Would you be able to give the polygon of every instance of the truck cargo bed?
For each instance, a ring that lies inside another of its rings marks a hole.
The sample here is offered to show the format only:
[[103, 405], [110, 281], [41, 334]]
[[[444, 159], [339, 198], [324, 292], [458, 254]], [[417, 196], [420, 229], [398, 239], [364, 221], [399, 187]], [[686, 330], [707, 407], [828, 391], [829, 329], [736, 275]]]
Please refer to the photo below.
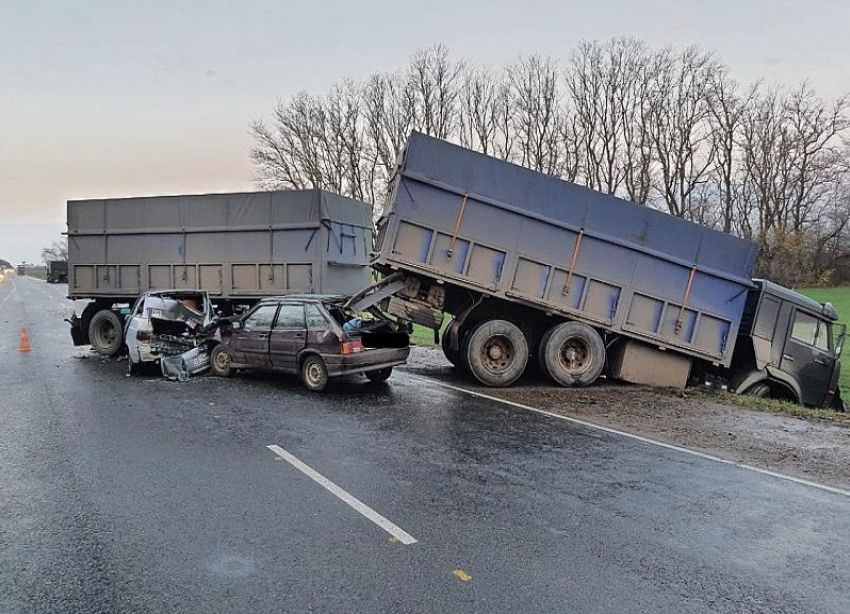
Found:
[[374, 263], [381, 271], [405, 270], [488, 295], [588, 323], [592, 326], [726, 365], [730, 362], [758, 248], [750, 242], [644, 207], [419, 134], [413, 134], [406, 148], [380, 225], [378, 253]]

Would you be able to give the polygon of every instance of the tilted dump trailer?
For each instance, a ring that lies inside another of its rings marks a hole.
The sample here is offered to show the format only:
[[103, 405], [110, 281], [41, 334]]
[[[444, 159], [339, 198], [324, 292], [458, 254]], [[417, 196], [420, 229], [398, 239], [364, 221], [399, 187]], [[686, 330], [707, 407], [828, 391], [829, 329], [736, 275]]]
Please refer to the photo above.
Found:
[[75, 345], [91, 344], [101, 353], [114, 354], [122, 349], [121, 321], [140, 293], [158, 289], [195, 290], [207, 292], [216, 309], [230, 315], [236, 305], [251, 305], [263, 297], [299, 293], [353, 294], [371, 282], [369, 259], [373, 238], [372, 208], [368, 204], [319, 190], [307, 190], [67, 201], [68, 248], [68, 298], [90, 301], [71, 325]]
[[[378, 226], [378, 245], [373, 264], [385, 279], [356, 298], [360, 305], [382, 299], [388, 312], [437, 329], [446, 312], [455, 317], [443, 335], [443, 348], [449, 360], [467, 369], [482, 383], [496, 386], [509, 385], [522, 374], [530, 357], [544, 372], [563, 385], [586, 385], [598, 378], [607, 362], [608, 375], [629, 381], [668, 386], [685, 386], [693, 363], [744, 379], [744, 369], [757, 370], [757, 365], [733, 365], [740, 326], [749, 294], [759, 289], [751, 278], [758, 248], [748, 241], [414, 132], [401, 158], [388, 201]], [[837, 355], [834, 351], [833, 369], [837, 380]]]

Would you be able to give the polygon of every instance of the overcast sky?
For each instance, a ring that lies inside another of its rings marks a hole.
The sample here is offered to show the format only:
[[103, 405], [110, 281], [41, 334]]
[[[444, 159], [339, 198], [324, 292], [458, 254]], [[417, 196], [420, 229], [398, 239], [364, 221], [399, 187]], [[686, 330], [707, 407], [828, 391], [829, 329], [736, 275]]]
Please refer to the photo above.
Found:
[[269, 115], [276, 101], [302, 90], [322, 94], [344, 77], [360, 81], [376, 71], [392, 71], [405, 65], [413, 51], [442, 42], [456, 58], [498, 68], [522, 54], [539, 53], [563, 60], [578, 41], [631, 35], [654, 44], [697, 45], [717, 53], [738, 80], [748, 84], [759, 77], [791, 85], [806, 79], [828, 100], [850, 91], [850, 0], [715, 0], [569, 1], [437, 0], [415, 3], [360, 0], [203, 2], [102, 0], [0, 1], [0, 259], [39, 262], [41, 249], [65, 231], [65, 201], [75, 198], [252, 190], [249, 122]]

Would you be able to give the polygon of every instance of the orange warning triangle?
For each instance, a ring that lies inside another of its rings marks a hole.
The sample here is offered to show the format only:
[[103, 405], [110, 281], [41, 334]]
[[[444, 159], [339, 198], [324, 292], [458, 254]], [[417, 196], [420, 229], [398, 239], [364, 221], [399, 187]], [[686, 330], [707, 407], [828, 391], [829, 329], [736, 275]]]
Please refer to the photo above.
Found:
[[29, 339], [28, 335], [28, 331], [26, 327], [22, 328], [19, 350], [21, 352], [28, 352], [32, 350]]

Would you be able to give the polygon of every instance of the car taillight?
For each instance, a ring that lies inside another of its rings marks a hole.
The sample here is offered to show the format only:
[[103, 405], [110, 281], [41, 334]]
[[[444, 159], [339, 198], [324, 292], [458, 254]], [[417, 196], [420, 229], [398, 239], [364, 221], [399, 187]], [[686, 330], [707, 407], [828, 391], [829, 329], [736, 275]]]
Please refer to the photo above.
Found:
[[151, 333], [146, 331], [137, 331], [136, 336], [137, 341], [147, 342], [151, 342], [152, 337]]
[[360, 340], [355, 341], [350, 341], [341, 343], [340, 348], [340, 354], [350, 354], [363, 351], [364, 348]]

